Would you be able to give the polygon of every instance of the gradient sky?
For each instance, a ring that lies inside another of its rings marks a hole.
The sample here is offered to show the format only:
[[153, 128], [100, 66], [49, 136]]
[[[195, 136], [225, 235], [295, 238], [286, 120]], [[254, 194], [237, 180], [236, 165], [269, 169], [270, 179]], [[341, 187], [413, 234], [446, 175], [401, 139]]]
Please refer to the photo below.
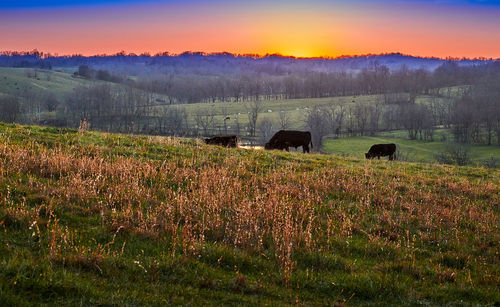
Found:
[[204, 1], [190, 1], [78, 0], [0, 0], [0, 50], [28, 51], [35, 49], [60, 55], [77, 54], [87, 55], [116, 53], [120, 51], [142, 53], [197, 51], [214, 52], [227, 51], [235, 53], [278, 53], [297, 56], [333, 56], [375, 53], [398, 52], [420, 56], [500, 58], [500, 1], [461, 0], [457, 1], [439, 0], [354, 0], [348, 1], [324, 0], [302, 1], [230, 1], [226, 0]]

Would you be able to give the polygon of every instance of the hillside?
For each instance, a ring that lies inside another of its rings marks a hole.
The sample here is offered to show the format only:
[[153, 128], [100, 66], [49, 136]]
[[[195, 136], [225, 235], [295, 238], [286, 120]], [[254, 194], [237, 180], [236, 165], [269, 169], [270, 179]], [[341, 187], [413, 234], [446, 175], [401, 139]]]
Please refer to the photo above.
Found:
[[75, 87], [82, 85], [89, 85], [93, 83], [82, 78], [74, 78], [71, 74], [58, 71], [44, 70], [37, 70], [36, 77], [34, 74], [35, 70], [27, 68], [10, 68], [0, 67], [0, 94], [10, 95], [19, 97], [27, 94], [27, 92], [31, 92], [36, 93], [36, 97], [39, 99], [50, 93], [61, 99], [72, 92]]
[[500, 171], [477, 168], [366, 160], [323, 155], [230, 149], [204, 145], [197, 140], [112, 134], [30, 126], [0, 124], [0, 300], [7, 305], [49, 304], [74, 305], [163, 305], [167, 304], [220, 305], [291, 305], [446, 304], [500, 304], [500, 211]]

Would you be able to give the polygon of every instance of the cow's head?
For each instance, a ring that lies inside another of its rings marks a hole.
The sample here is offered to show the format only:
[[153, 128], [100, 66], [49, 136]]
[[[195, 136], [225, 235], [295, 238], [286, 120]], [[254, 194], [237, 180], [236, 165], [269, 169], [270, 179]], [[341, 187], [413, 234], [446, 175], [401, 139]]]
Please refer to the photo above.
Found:
[[365, 153], [366, 160], [367, 159], [371, 159], [375, 157], [376, 156], [369, 152], [367, 153]]
[[273, 147], [272, 144], [268, 142], [269, 143], [266, 143], [264, 147], [266, 150], [270, 150], [274, 148]]

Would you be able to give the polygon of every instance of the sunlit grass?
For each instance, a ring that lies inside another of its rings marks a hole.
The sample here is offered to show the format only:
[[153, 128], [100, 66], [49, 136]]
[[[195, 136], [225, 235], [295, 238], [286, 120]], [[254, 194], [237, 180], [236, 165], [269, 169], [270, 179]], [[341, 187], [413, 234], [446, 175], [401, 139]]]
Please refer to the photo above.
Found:
[[487, 169], [366, 160], [333, 156], [221, 148], [186, 139], [124, 135], [0, 124], [0, 295], [7, 304], [47, 303], [136, 305], [141, 304], [332, 304], [442, 304], [446, 302], [492, 304], [500, 302], [498, 257], [499, 241], [500, 171]]

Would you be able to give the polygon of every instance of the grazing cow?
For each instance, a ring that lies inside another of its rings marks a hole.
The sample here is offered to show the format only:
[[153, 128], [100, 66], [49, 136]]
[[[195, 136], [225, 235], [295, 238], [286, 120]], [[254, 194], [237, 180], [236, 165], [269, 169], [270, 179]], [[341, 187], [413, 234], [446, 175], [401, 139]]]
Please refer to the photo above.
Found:
[[311, 140], [311, 133], [307, 131], [307, 132], [296, 131], [286, 130], [280, 130], [270, 139], [268, 143], [265, 144], [265, 149], [270, 150], [270, 149], [289, 150], [289, 147], [293, 147], [298, 148], [296, 147], [302, 146], [304, 154], [306, 152], [310, 153], [309, 152], [309, 143], [313, 148]]
[[372, 159], [376, 157], [380, 160], [380, 156], [389, 156], [389, 160], [393, 160], [394, 158], [394, 154], [396, 150], [396, 145], [392, 143], [390, 144], [378, 144], [372, 145], [368, 152], [369, 153], [365, 153], [365, 157], [368, 159]]
[[208, 144], [217, 145], [227, 147], [236, 148], [237, 146], [237, 137], [236, 135], [233, 135], [229, 136], [217, 136], [210, 138], [205, 139], [205, 143]]

